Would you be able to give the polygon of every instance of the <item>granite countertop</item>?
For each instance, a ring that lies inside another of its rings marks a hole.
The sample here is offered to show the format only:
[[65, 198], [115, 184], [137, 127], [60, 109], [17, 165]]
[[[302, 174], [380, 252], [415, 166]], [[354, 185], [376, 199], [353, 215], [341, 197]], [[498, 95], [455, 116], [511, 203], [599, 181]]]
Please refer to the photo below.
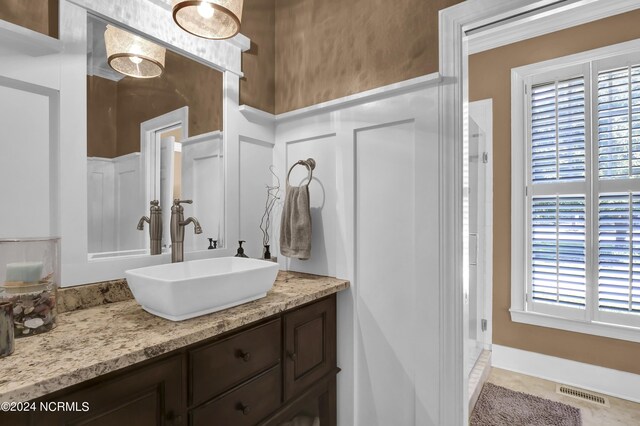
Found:
[[207, 339], [348, 288], [350, 283], [345, 280], [292, 272], [280, 272], [274, 286], [265, 298], [215, 313], [180, 322], [172, 322], [150, 314], [143, 310], [134, 299], [59, 314], [56, 329], [46, 333], [16, 340], [15, 351], [11, 356], [0, 359], [0, 402], [11, 401], [27, 401], [99, 376]]

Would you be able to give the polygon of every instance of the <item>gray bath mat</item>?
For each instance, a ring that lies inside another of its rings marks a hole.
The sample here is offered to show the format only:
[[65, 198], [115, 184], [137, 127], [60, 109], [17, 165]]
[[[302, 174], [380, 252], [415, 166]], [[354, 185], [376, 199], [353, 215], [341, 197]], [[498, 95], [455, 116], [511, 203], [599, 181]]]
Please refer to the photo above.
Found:
[[580, 410], [572, 406], [523, 393], [510, 390], [487, 382], [483, 387], [471, 417], [470, 426], [582, 426]]

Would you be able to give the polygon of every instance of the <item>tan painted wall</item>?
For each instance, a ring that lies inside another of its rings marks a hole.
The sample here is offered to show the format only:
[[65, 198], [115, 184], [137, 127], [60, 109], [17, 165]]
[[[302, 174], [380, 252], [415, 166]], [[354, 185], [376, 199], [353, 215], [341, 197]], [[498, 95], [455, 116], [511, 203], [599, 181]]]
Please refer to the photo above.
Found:
[[459, 2], [457, 0], [276, 0], [276, 112], [281, 113], [438, 71], [438, 11]]
[[87, 91], [88, 95], [87, 100], [87, 131], [88, 135], [87, 152], [87, 157], [92, 157], [113, 158], [117, 156], [117, 83], [108, 79], [92, 76], [87, 76]]
[[254, 107], [270, 113], [275, 113], [275, 0], [245, 0], [242, 23], [242, 33], [251, 39], [251, 49], [242, 55], [242, 67], [244, 75], [240, 82], [240, 104]]
[[[400, 0], [390, 3], [384, 0], [245, 0], [241, 32], [253, 40], [251, 49], [243, 54], [243, 71], [245, 75], [240, 84], [240, 103], [252, 106], [271, 113], [281, 113], [434, 72], [438, 66], [438, 11], [463, 0]], [[58, 33], [58, 0], [1, 0], [0, 5], [0, 18], [54, 36]]]
[[640, 344], [547, 328], [533, 326], [511, 322], [509, 313], [510, 301], [510, 264], [511, 258], [510, 235], [510, 172], [510, 130], [510, 72], [512, 68], [639, 38], [640, 34], [640, 10], [632, 12], [528, 40], [471, 56], [469, 61], [470, 71], [470, 100], [493, 98], [494, 209], [493, 310], [493, 342], [497, 344], [634, 373], [640, 374]]
[[[95, 76], [89, 78], [88, 93], [88, 155], [111, 158], [140, 151], [140, 123], [182, 107], [189, 106], [189, 134], [193, 136], [217, 130], [222, 130], [223, 97], [222, 88], [222, 74], [211, 68], [167, 50], [165, 71], [160, 77], [152, 79], [138, 79], [126, 77], [116, 83]], [[111, 150], [110, 141], [115, 137], [115, 152]]]
[[7, 21], [56, 38], [58, 37], [58, 0], [0, 0], [0, 19]]
[[189, 106], [189, 137], [216, 130], [222, 130], [222, 111], [223, 105], [222, 74], [218, 71], [170, 51], [167, 51], [165, 66], [165, 71], [160, 77], [151, 79], [137, 79], [126, 77], [118, 83], [118, 156], [140, 151], [139, 141], [140, 123], [163, 114], [185, 106]]

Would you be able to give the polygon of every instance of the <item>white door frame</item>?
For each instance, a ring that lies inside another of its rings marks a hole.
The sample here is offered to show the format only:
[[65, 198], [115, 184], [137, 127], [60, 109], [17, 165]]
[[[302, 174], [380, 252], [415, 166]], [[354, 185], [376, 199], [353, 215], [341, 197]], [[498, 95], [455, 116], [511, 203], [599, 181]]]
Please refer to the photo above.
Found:
[[[466, 32], [484, 28], [480, 33], [498, 39], [492, 47], [506, 44], [613, 15], [640, 7], [637, 0], [590, 0], [564, 1], [556, 0], [468, 0], [440, 12], [439, 27], [439, 60], [443, 83], [441, 87], [439, 156], [440, 172], [441, 273], [439, 277], [440, 305], [449, 308], [440, 310], [440, 375], [439, 379], [441, 424], [454, 425], [463, 425], [468, 423], [468, 379], [464, 373], [464, 340], [466, 323], [465, 294], [468, 288], [468, 218], [464, 218], [464, 209], [468, 204], [465, 172], [468, 168], [468, 125], [465, 115], [468, 105], [468, 66], [469, 42], [474, 43], [474, 52], [480, 51], [477, 44], [482, 37], [473, 36], [474, 41], [466, 38]], [[518, 15], [523, 22], [538, 22], [534, 25], [514, 25], [513, 21]], [[555, 26], [540, 23], [555, 20]], [[555, 8], [552, 12], [541, 8]]]
[[[155, 183], [155, 172], [159, 166], [159, 156], [151, 155], [154, 151], [152, 147], [160, 142], [158, 132], [174, 127], [182, 127], [183, 140], [189, 137], [189, 123], [188, 119], [189, 113], [189, 107], [185, 106], [141, 123], [140, 128], [140, 136], [142, 159], [142, 163], [144, 168], [145, 184], [145, 193], [146, 201], [151, 202], [153, 195], [153, 185], [157, 186], [156, 190], [159, 190], [159, 182]], [[171, 207], [169, 206], [159, 206], [163, 209]]]

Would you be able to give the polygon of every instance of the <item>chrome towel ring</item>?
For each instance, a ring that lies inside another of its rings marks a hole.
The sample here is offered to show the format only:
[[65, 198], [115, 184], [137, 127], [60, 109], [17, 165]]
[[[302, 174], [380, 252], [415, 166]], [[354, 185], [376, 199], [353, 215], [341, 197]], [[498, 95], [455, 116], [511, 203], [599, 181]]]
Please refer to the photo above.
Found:
[[316, 163], [314, 159], [310, 158], [306, 159], [308, 160], [300, 160], [293, 164], [289, 170], [287, 176], [287, 185], [291, 186], [289, 180], [290, 175], [293, 169], [298, 165], [303, 165], [307, 168], [309, 173], [308, 178], [308, 182], [309, 184], [312, 180], [313, 176], [313, 171], [316, 167]]

